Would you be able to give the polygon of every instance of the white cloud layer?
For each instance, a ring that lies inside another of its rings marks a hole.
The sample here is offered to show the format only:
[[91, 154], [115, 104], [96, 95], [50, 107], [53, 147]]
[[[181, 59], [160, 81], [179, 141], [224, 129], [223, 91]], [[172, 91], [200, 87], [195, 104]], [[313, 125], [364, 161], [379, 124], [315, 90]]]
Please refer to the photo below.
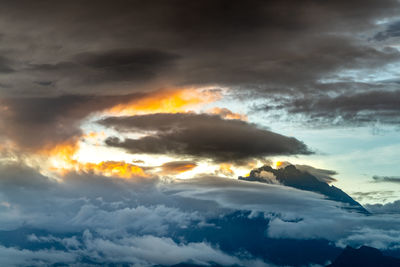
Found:
[[69, 174], [60, 183], [39, 174], [34, 170], [21, 166], [1, 166], [0, 191], [0, 203], [7, 203], [0, 206], [0, 231], [11, 231], [24, 228], [41, 230], [26, 235], [25, 241], [18, 247], [0, 243], [0, 254], [13, 256], [5, 262], [9, 266], [16, 266], [50, 264], [62, 262], [73, 266], [74, 262], [81, 261], [88, 264], [128, 263], [136, 266], [161, 265], [171, 265], [184, 262], [205, 265], [216, 263], [221, 265], [266, 266], [267, 264], [247, 251], [232, 253], [221, 249], [218, 243], [205, 240], [201, 241], [190, 241], [190, 236], [181, 233], [193, 230], [206, 231], [216, 226], [211, 221], [216, 218], [222, 218], [235, 211], [248, 211], [247, 220], [262, 217], [265, 222], [265, 238], [306, 240], [319, 239], [328, 239], [339, 247], [348, 246], [370, 245], [381, 249], [392, 250], [400, 249], [397, 241], [400, 236], [400, 216], [393, 214], [380, 216], [351, 213], [343, 208], [343, 204], [328, 200], [319, 194], [298, 190], [275, 184], [266, 184], [214, 177], [200, 177], [187, 180], [161, 181], [154, 179], [138, 179], [126, 180], [88, 175]]

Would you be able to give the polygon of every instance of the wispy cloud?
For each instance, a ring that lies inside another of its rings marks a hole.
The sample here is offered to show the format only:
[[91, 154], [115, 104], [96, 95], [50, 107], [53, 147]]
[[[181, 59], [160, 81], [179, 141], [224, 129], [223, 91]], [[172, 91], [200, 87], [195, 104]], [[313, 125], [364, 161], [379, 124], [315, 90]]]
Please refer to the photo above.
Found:
[[400, 176], [381, 176], [375, 175], [371, 178], [373, 178], [374, 182], [383, 182], [396, 183], [400, 183]]

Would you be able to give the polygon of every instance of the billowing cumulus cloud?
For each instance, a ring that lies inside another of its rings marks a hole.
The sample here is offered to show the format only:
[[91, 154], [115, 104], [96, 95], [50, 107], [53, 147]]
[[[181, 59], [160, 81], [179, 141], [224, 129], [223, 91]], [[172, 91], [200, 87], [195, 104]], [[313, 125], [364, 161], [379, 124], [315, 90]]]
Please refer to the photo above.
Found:
[[55, 264], [62, 262], [66, 264], [73, 264], [77, 259], [76, 255], [66, 252], [60, 251], [56, 251], [49, 249], [34, 251], [29, 250], [25, 249], [20, 249], [13, 247], [8, 247], [0, 246], [0, 255], [2, 259], [2, 264], [9, 266], [33, 266], [37, 265], [44, 264], [50, 265]]
[[[2, 166], [1, 189], [0, 197], [3, 203], [9, 203], [0, 207], [3, 214], [1, 222], [0, 254], [5, 255], [21, 255], [14, 259], [2, 262], [14, 266], [63, 263], [68, 264], [74, 262], [101, 264], [133, 264], [146, 266], [159, 264], [167, 266], [182, 263], [188, 263], [207, 266], [215, 263], [224, 266], [238, 265], [243, 266], [270, 266], [261, 260], [247, 256], [243, 257], [229, 254], [220, 250], [217, 245], [206, 242], [193, 242], [182, 240], [173, 234], [190, 227], [194, 229], [210, 228], [205, 221], [211, 215], [194, 210], [181, 199], [168, 197], [157, 186], [157, 180], [119, 180], [97, 176], [72, 174], [60, 183], [37, 173], [32, 169], [22, 166], [10, 165]], [[27, 234], [17, 246], [13, 238], [7, 239], [9, 231], [20, 231]], [[213, 215], [219, 208], [214, 205]], [[27, 248], [16, 248], [22, 246]]]
[[[266, 184], [214, 177], [199, 177], [195, 179], [161, 181], [157, 179], [136, 179], [124, 180], [81, 173], [71, 173], [59, 181], [46, 177], [27, 167], [20, 165], [1, 165], [0, 209], [2, 213], [0, 220], [0, 253], [19, 256], [9, 261], [10, 266], [31, 265], [76, 262], [98, 264], [108, 264], [171, 265], [181, 263], [208, 265], [215, 263], [221, 265], [257, 266], [316, 263], [322, 264], [334, 258], [336, 251], [347, 244], [355, 245], [370, 244], [395, 254], [398, 250], [396, 238], [400, 233], [398, 215], [367, 216], [342, 209], [343, 204], [325, 199], [322, 195], [274, 184]], [[281, 245], [293, 246], [283, 259], [273, 256], [280, 252]], [[302, 258], [290, 257], [302, 250]], [[16, 234], [23, 238], [15, 239]], [[306, 243], [310, 250], [304, 249]], [[320, 251], [316, 258], [315, 251]]]
[[381, 213], [386, 214], [384, 213], [391, 214], [400, 214], [400, 200], [396, 200], [398, 201], [391, 202], [384, 204], [367, 204], [366, 207], [370, 210], [375, 213]]
[[292, 137], [288, 137], [259, 128], [255, 125], [239, 120], [225, 120], [216, 115], [194, 114], [190, 113], [186, 114], [161, 114], [156, 114], [126, 117], [111, 117], [100, 121], [101, 124], [112, 127], [123, 132], [125, 131], [150, 132], [149, 134], [143, 137], [136, 139], [127, 138], [122, 141], [120, 139], [111, 137], [106, 140], [106, 144], [110, 146], [123, 148], [133, 153], [167, 154], [184, 155], [213, 158], [217, 161], [238, 161], [256, 157], [261, 157], [271, 155], [296, 154], [308, 154], [312, 153], [303, 143]]

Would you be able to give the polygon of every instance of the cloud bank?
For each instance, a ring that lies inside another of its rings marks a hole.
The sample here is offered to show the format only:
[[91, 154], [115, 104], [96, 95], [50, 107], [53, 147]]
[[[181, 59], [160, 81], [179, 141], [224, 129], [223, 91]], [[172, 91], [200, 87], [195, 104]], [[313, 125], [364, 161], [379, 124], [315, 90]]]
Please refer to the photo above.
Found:
[[[284, 262], [266, 251], [280, 248], [277, 242], [285, 244], [298, 244], [293, 253], [298, 249], [304, 250], [304, 245], [324, 247], [326, 251], [310, 261], [306, 253], [316, 254], [314, 249], [305, 252], [302, 263], [311, 262], [323, 264], [326, 260], [334, 258], [335, 252], [343, 246], [367, 244], [395, 253], [399, 248], [395, 237], [400, 234], [398, 214], [366, 216], [341, 209], [343, 204], [325, 199], [322, 195], [273, 184], [265, 184], [214, 177], [201, 177], [194, 179], [161, 181], [157, 179], [135, 178], [124, 180], [81, 173], [70, 173], [61, 182], [44, 176], [29, 168], [19, 165], [2, 165], [1, 173], [0, 208], [2, 215], [0, 221], [1, 228], [0, 253], [17, 256], [9, 260], [9, 265], [14, 266], [32, 265], [80, 262], [87, 265], [106, 264], [171, 265], [181, 263], [205, 265], [218, 264], [224, 266], [254, 266], [285, 265], [295, 258], [290, 257]], [[228, 225], [242, 229], [232, 232]], [[254, 225], [248, 229], [242, 225]], [[253, 235], [251, 243], [246, 242]]]

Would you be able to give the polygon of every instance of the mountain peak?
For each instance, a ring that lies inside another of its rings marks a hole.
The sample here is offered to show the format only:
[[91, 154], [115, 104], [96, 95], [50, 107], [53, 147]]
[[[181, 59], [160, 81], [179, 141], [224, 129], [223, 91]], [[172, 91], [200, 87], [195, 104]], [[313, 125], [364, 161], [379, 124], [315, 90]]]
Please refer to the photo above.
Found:
[[295, 165], [289, 165], [283, 168], [275, 169], [268, 165], [262, 167], [251, 171], [248, 177], [239, 177], [238, 180], [252, 181], [256, 181], [264, 183], [279, 183], [283, 185], [296, 188], [302, 190], [309, 191], [321, 194], [327, 197], [328, 199], [344, 203], [348, 205], [347, 209], [356, 211], [365, 214], [369, 214], [369, 212], [357, 202], [340, 189], [334, 186], [330, 186], [327, 182], [321, 181], [316, 177], [308, 172], [297, 169]]

